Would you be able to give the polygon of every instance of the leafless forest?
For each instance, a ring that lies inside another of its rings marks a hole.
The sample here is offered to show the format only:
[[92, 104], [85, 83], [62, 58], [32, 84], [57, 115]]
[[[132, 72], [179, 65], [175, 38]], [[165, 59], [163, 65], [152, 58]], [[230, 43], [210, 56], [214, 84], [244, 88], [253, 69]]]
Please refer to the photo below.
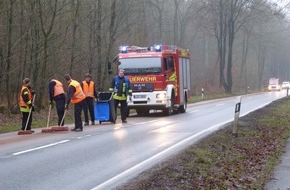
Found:
[[290, 52], [289, 4], [279, 5], [269, 0], [0, 0], [0, 103], [9, 108], [17, 102], [19, 93], [23, 78], [28, 77], [32, 79], [32, 84], [37, 94], [37, 106], [44, 106], [48, 99], [48, 78], [54, 77], [64, 82], [63, 77], [65, 73], [70, 73], [74, 79], [81, 81], [85, 73], [90, 72], [97, 85], [98, 90], [106, 90], [112, 77], [107, 73], [107, 63], [112, 60], [118, 51], [120, 45], [150, 46], [156, 44], [172, 44], [191, 51], [192, 94], [199, 94], [203, 87], [206, 93], [219, 92], [234, 93], [247, 91], [247, 85], [252, 90], [261, 90], [270, 77], [278, 77], [281, 81], [290, 79]]

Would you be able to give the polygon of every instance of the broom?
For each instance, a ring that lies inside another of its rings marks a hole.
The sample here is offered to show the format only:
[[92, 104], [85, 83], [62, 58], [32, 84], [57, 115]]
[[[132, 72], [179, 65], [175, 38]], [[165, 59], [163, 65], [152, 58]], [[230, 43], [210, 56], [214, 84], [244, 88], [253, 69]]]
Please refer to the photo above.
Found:
[[64, 120], [65, 116], [67, 112], [67, 111], [65, 108], [64, 114], [61, 121], [59, 126], [55, 127], [52, 127], [51, 130], [54, 131], [68, 131], [68, 127], [61, 126]]
[[27, 128], [31, 115], [34, 104], [34, 99], [35, 101], [36, 94], [34, 94], [32, 101], [32, 107], [30, 108], [28, 118], [26, 123], [25, 130], [24, 131], [20, 131], [19, 130], [18, 135], [23, 135], [30, 134], [34, 133], [30, 130], [27, 130]]
[[48, 129], [49, 124], [50, 120], [50, 117], [52, 105], [50, 103], [49, 110], [48, 117], [46, 129], [42, 129], [42, 132], [46, 133], [47, 132], [54, 132], [50, 129]]

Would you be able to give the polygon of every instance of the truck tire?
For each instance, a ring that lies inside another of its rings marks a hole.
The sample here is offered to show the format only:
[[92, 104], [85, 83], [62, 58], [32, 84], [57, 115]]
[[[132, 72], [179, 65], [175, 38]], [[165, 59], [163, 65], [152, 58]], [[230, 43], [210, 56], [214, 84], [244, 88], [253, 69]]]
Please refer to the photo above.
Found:
[[184, 104], [179, 107], [179, 112], [181, 113], [185, 113], [187, 108], [187, 103], [186, 99], [187, 100], [185, 95], [185, 100]]
[[166, 107], [163, 111], [163, 113], [165, 116], [169, 116], [172, 115], [175, 102], [175, 93], [173, 89], [171, 97], [171, 107], [167, 108]]
[[186, 111], [187, 106], [187, 102], [185, 102], [183, 106], [182, 104], [179, 108], [179, 112], [181, 113], [185, 113]]

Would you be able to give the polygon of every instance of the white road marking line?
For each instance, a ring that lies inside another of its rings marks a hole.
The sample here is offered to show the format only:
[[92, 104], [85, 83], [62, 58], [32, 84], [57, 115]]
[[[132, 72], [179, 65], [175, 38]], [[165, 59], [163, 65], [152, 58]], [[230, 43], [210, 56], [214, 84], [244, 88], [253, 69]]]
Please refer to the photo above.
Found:
[[193, 110], [191, 111], [187, 112], [189, 113], [194, 113], [199, 111], [201, 110]]
[[41, 149], [47, 148], [53, 146], [55, 146], [59, 144], [65, 143], [71, 140], [64, 140], [62, 141], [57, 142], [42, 146], [31, 149], [26, 150], [18, 152], [11, 154], [14, 156], [30, 152]]

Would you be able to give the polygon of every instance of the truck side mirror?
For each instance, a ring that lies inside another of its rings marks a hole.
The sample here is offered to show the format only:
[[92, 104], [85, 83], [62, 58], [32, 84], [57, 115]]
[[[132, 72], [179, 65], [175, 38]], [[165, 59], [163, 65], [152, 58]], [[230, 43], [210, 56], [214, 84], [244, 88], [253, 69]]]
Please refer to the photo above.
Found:
[[110, 62], [109, 61], [107, 67], [108, 65], [108, 73], [109, 75], [112, 74], [112, 63]]

